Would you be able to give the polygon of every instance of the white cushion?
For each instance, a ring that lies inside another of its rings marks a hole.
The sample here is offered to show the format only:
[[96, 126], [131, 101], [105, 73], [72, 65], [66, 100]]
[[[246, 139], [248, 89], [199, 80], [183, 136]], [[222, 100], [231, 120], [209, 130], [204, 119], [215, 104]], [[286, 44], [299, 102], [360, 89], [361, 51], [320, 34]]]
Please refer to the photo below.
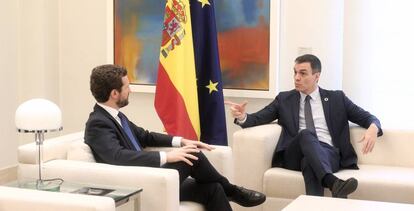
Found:
[[89, 162], [96, 162], [93, 155], [91, 150], [89, 146], [83, 142], [83, 139], [82, 139], [74, 141], [70, 146], [67, 152], [67, 159], [69, 160], [73, 160]]
[[180, 201], [180, 206], [179, 210], [182, 211], [204, 211], [204, 207], [200, 204], [194, 202], [186, 201], [182, 201], [181, 203]]
[[[334, 174], [342, 179], [346, 179], [350, 177], [355, 177], [359, 181], [358, 189], [349, 197], [359, 199], [406, 203], [414, 203], [414, 168], [413, 168], [374, 165], [359, 165], [360, 170], [342, 170]], [[304, 183], [301, 172], [297, 171], [293, 171], [281, 168], [272, 168], [265, 172], [264, 179], [264, 191], [268, 197], [287, 198], [296, 198], [298, 195], [305, 194]], [[330, 197], [330, 191], [325, 188], [325, 195]]]

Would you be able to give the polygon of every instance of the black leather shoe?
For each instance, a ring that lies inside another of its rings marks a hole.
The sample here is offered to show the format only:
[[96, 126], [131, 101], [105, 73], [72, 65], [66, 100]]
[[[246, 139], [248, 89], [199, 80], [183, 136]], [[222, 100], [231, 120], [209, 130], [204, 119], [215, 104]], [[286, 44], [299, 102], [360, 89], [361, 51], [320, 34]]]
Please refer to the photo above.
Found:
[[347, 196], [356, 190], [358, 185], [358, 181], [354, 178], [350, 178], [344, 181], [340, 179], [337, 179], [334, 183], [333, 187], [332, 188], [332, 197], [339, 198], [347, 198]]
[[244, 207], [251, 207], [256, 206], [261, 204], [266, 200], [266, 196], [262, 193], [252, 190], [247, 189], [242, 187], [236, 186], [236, 189], [233, 195], [227, 198], [230, 200]]

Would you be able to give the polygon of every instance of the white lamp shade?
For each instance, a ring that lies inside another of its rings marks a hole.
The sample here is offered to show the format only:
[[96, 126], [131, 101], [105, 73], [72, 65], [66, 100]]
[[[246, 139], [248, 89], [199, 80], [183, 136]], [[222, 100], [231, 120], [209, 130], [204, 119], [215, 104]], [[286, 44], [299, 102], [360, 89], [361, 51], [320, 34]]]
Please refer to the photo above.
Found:
[[61, 130], [62, 126], [62, 116], [61, 111], [58, 106], [54, 103], [48, 100], [44, 99], [31, 99], [21, 104], [17, 109], [15, 115], [15, 122], [17, 129], [25, 132], [44, 131], [44, 132], [49, 131]]

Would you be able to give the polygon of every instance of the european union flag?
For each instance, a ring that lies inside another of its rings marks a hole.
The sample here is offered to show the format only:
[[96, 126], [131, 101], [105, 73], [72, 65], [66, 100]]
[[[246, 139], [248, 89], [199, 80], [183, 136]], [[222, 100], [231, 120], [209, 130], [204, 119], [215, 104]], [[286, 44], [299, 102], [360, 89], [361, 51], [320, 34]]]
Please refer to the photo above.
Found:
[[225, 113], [222, 86], [221, 72], [219, 60], [216, 25], [215, 21], [214, 4], [214, 0], [191, 0], [190, 3], [194, 51], [196, 71], [197, 80], [201, 135], [200, 140], [209, 144], [220, 145], [227, 145], [227, 135]]

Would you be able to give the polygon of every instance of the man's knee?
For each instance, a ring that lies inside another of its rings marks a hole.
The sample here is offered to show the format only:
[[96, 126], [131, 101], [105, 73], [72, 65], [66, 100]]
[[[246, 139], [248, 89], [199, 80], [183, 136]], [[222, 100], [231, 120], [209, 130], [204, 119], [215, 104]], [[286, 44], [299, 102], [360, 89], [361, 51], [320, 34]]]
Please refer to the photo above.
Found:
[[304, 129], [300, 131], [298, 135], [299, 143], [302, 147], [303, 144], [306, 144], [312, 141], [314, 141], [319, 142], [315, 133], [310, 131], [311, 130], [305, 129]]
[[195, 166], [199, 164], [200, 163], [205, 162], [203, 161], [207, 160], [206, 156], [201, 152], [196, 153], [196, 152], [194, 153], [190, 153], [194, 156], [197, 157], [197, 160], [191, 160], [191, 161], [194, 165]]
[[299, 136], [302, 137], [314, 136], [314, 133], [312, 132], [308, 129], [304, 129], [299, 132]]

